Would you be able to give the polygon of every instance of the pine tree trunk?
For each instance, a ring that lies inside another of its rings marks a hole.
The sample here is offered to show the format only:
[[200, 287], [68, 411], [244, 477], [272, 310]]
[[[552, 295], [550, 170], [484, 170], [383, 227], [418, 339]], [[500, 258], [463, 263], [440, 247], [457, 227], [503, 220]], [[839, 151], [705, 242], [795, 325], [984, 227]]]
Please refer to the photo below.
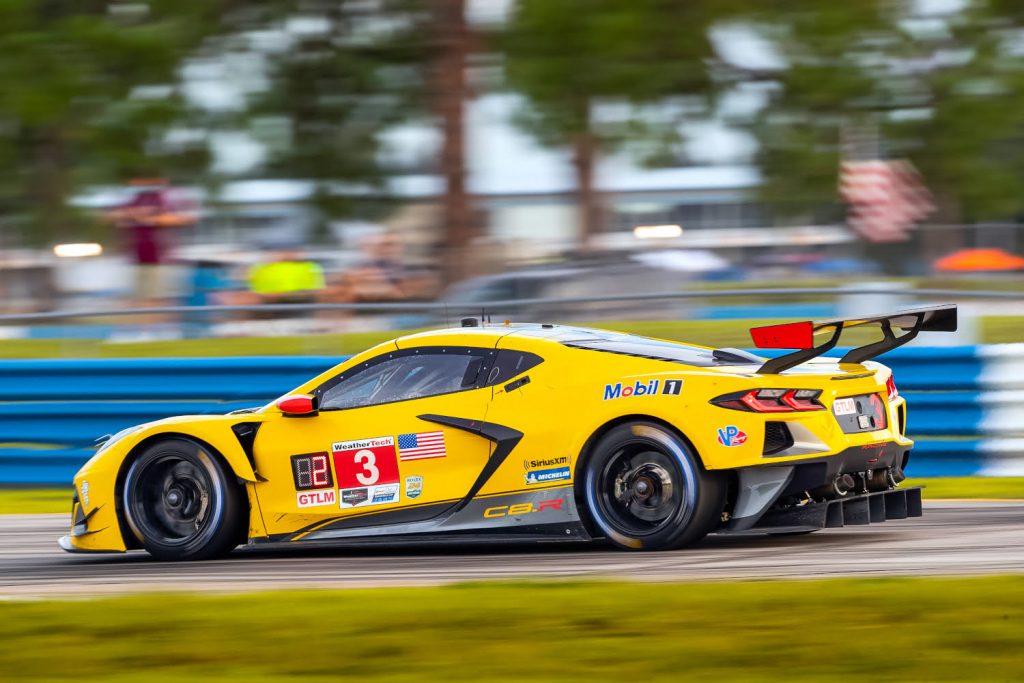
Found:
[[596, 156], [596, 139], [590, 131], [576, 134], [573, 144], [573, 162], [576, 169], [577, 183], [577, 200], [579, 215], [578, 249], [585, 254], [593, 249], [595, 237], [603, 231], [602, 218], [602, 211], [599, 198], [594, 185], [594, 175]]
[[444, 247], [441, 253], [443, 276], [446, 283], [454, 282], [468, 275], [469, 246], [474, 235], [472, 203], [466, 189], [464, 126], [464, 107], [467, 96], [467, 87], [465, 71], [470, 38], [465, 19], [465, 0], [436, 0], [435, 16], [439, 54], [436, 66], [436, 75], [438, 112], [442, 121], [443, 141], [441, 156], [442, 173], [447, 185], [443, 203]]
[[28, 175], [28, 193], [32, 215], [30, 222], [26, 227], [25, 242], [37, 246], [47, 245], [69, 233], [74, 226], [69, 225], [70, 213], [65, 204], [70, 192], [63, 143], [58, 130], [45, 128], [27, 128], [23, 140], [31, 156]]

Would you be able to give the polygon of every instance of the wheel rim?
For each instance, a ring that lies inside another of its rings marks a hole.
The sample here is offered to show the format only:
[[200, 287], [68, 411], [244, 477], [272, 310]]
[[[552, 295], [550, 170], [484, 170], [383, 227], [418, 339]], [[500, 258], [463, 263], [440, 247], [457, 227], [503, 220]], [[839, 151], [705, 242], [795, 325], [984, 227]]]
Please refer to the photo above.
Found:
[[132, 514], [132, 520], [142, 538], [153, 540], [165, 545], [180, 545], [188, 543], [201, 535], [210, 522], [214, 484], [211, 476], [205, 469], [191, 459], [178, 454], [168, 454], [159, 456], [146, 463], [135, 473], [129, 495], [129, 504]]
[[654, 533], [672, 523], [683, 503], [686, 494], [683, 486], [679, 485], [679, 468], [671, 457], [649, 443], [633, 443], [621, 447], [608, 460], [601, 472], [596, 484], [598, 488], [598, 502], [606, 519], [617, 531], [632, 536], [641, 536]]

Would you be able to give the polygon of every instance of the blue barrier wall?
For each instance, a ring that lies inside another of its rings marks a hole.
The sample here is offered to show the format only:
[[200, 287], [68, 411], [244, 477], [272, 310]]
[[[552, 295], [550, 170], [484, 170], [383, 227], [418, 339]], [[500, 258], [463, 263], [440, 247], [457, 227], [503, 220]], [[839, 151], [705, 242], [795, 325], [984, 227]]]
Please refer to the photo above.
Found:
[[[94, 450], [96, 439], [135, 424], [180, 414], [214, 414], [264, 404], [341, 361], [337, 357], [262, 357], [258, 358], [0, 361], [0, 484], [66, 484]], [[1017, 404], [988, 400], [1011, 392], [991, 392], [991, 386], [1015, 388], [1006, 379], [1016, 371], [1004, 365], [1017, 355], [974, 347], [947, 348], [907, 347], [887, 354], [882, 361], [892, 367], [899, 389], [908, 398], [908, 433], [918, 442], [908, 472], [917, 476], [946, 476], [966, 474], [1013, 474], [1021, 461], [1019, 451], [1024, 450], [1012, 433], [996, 434], [1013, 415]]]
[[224, 413], [241, 408], [262, 405], [338, 363], [340, 358], [316, 357], [256, 357], [252, 358], [0, 361], [0, 484], [66, 484], [96, 448], [96, 439], [130, 426], [175, 415]]

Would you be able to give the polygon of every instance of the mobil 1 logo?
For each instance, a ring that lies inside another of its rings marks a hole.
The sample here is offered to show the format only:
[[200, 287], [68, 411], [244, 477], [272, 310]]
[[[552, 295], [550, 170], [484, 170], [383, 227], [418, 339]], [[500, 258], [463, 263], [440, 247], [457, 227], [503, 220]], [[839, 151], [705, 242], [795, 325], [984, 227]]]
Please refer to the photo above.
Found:
[[652, 379], [647, 381], [637, 380], [631, 384], [618, 383], [605, 385], [603, 400], [609, 400], [621, 398], [647, 396], [659, 394], [666, 395], [680, 395], [683, 384], [683, 379]]

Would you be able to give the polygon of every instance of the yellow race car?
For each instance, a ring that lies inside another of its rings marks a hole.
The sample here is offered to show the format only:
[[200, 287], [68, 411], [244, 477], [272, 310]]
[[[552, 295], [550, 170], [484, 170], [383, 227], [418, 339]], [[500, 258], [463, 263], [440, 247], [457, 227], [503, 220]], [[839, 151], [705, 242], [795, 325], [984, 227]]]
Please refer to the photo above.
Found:
[[[797, 349], [769, 360], [739, 349], [715, 349], [598, 330], [543, 324], [486, 324], [467, 318], [460, 327], [401, 337], [358, 354], [266, 406], [223, 415], [170, 418], [124, 430], [109, 439], [75, 477], [71, 533], [59, 541], [70, 552], [145, 550], [161, 560], [218, 557], [245, 543], [419, 538], [587, 540], [602, 538], [621, 548], [655, 550], [683, 547], [712, 532], [800, 532], [921, 515], [920, 489], [898, 488], [913, 444], [905, 435], [906, 407], [888, 368], [868, 359], [911, 340], [918, 332], [956, 329], [956, 307], [940, 306], [863, 319], [797, 323], [751, 329], [757, 347]], [[844, 329], [862, 325], [880, 326], [880, 341], [848, 351], [841, 359], [816, 358], [835, 347]]]

